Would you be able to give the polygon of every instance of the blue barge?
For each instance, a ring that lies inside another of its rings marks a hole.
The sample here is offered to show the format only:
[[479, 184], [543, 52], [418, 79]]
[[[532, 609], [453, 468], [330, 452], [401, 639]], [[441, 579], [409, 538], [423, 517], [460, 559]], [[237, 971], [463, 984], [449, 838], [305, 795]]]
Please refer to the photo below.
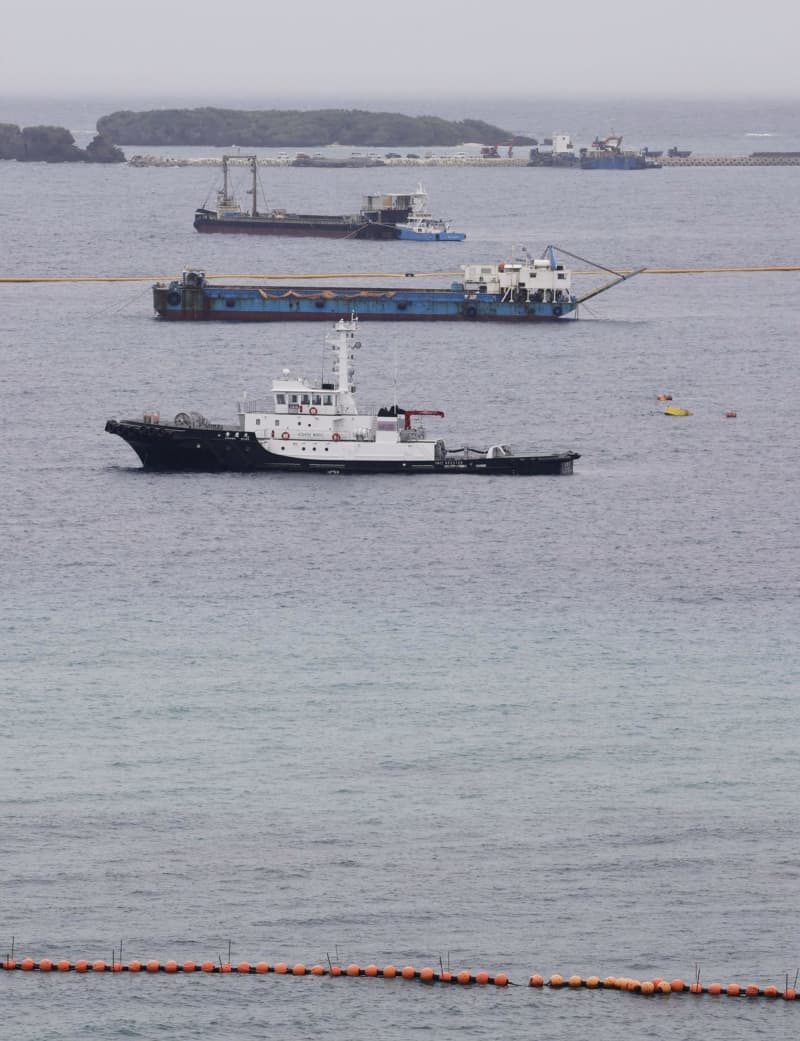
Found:
[[579, 303], [632, 276], [615, 274], [613, 281], [578, 298], [572, 291], [570, 270], [556, 260], [552, 247], [548, 247], [542, 258], [525, 257], [508, 262], [465, 265], [463, 280], [442, 288], [373, 287], [360, 286], [260, 284], [212, 284], [202, 271], [185, 271], [180, 279], [153, 285], [153, 306], [158, 317], [168, 320], [217, 320], [238, 321], [335, 320], [355, 315], [366, 320], [554, 321], [576, 314]]

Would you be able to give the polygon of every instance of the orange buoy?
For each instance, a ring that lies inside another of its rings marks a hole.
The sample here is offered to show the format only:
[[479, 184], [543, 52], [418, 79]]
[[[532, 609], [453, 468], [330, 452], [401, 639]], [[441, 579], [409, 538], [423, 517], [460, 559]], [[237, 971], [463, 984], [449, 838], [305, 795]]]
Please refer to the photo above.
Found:
[[296, 963], [292, 969], [292, 974], [295, 976], [303, 976], [307, 974], [306, 966], [302, 963]]
[[435, 973], [433, 969], [429, 967], [423, 967], [420, 971], [419, 976], [420, 980], [428, 983], [433, 982]]
[[642, 985], [640, 981], [633, 979], [629, 979], [627, 982], [627, 991], [636, 991], [640, 990]]
[[740, 996], [741, 989], [739, 985], [735, 983], [729, 983], [726, 988], [726, 996]]
[[106, 966], [104, 960], [99, 959], [92, 962], [91, 968], [93, 972], [105, 972]]
[[80, 973], [84, 973], [88, 971], [88, 961], [84, 959], [79, 959], [81, 960], [76, 961], [74, 966], [74, 970]]
[[760, 988], [756, 985], [752, 984], [748, 984], [745, 988], [744, 992], [746, 997], [755, 997], [761, 994]]
[[543, 975], [537, 974], [532, 974], [529, 979], [529, 987], [542, 987], [544, 983]]
[[452, 973], [448, 970], [442, 970], [439, 976], [440, 981], [442, 982], [453, 983], [453, 977]]
[[772, 985], [767, 985], [764, 989], [763, 993], [765, 997], [770, 998], [777, 998], [779, 993], [778, 988]]
[[44, 958], [39, 963], [39, 972], [47, 972], [51, 971], [53, 967], [53, 963], [50, 959]]
[[781, 995], [784, 1000], [795, 1000], [797, 995], [794, 988], [786, 988]]
[[682, 979], [676, 978], [671, 981], [670, 986], [672, 991], [677, 993], [681, 993], [685, 990], [685, 985]]
[[65, 972], [70, 971], [71, 965], [69, 961], [65, 959], [58, 960], [57, 967], [58, 972]]
[[288, 967], [286, 963], [280, 962], [275, 964], [274, 968], [274, 972], [278, 974], [286, 974], [288, 971]]
[[[342, 975], [342, 970], [341, 966], [337, 965], [331, 965], [329, 971], [329, 975], [333, 977], [337, 977]], [[278, 972], [279, 970], [276, 965], [273, 971]]]
[[397, 975], [397, 971], [394, 965], [389, 964], [385, 966], [382, 971], [382, 974], [385, 979], [394, 979]]
[[195, 972], [197, 967], [195, 962], [192, 960], [187, 960], [183, 963], [182, 970], [185, 973], [191, 973]]
[[496, 986], [500, 987], [504, 987], [508, 985], [509, 981], [508, 976], [504, 973], [496, 973], [491, 982]]
[[712, 995], [717, 995], [721, 994], [722, 989], [720, 983], [713, 982], [708, 985], [707, 992]]
[[177, 973], [178, 969], [178, 965], [176, 961], [171, 959], [164, 963], [164, 972], [169, 974], [173, 974]]
[[111, 972], [118, 973], [123, 971], [123, 966], [121, 962], [112, 962], [110, 969]]
[[689, 985], [689, 992], [693, 994], [703, 994], [703, 985], [696, 981]]
[[151, 959], [146, 962], [145, 968], [147, 973], [155, 973], [159, 972], [160, 968], [160, 964], [156, 959]]
[[656, 989], [661, 993], [668, 994], [672, 992], [672, 988], [670, 982], [663, 979], [658, 985]]
[[352, 963], [347, 966], [346, 971], [346, 975], [350, 977], [356, 977], [360, 975], [360, 968], [356, 963]]
[[652, 981], [645, 981], [641, 983], [640, 988], [641, 993], [647, 995], [652, 995], [656, 989]]
[[200, 967], [202, 972], [209, 973], [213, 973], [215, 969], [214, 962], [207, 960], [202, 962]]
[[32, 958], [26, 956], [20, 963], [20, 969], [24, 971], [33, 971], [35, 964]]
[[230, 963], [221, 963], [218, 968], [219, 973], [228, 974], [232, 972], [232, 967]]
[[379, 971], [377, 965], [371, 963], [367, 965], [364, 969], [364, 975], [368, 977], [377, 977]]
[[416, 977], [416, 972], [414, 968], [409, 965], [405, 965], [402, 970], [400, 974], [402, 978], [407, 979], [412, 979]]
[[236, 965], [236, 972], [239, 974], [249, 974], [251, 970], [250, 969], [250, 963], [246, 961], [242, 961]]
[[583, 986], [583, 980], [580, 976], [576, 975], [571, 975], [567, 981], [567, 985], [572, 989], [579, 988]]
[[460, 970], [457, 975], [457, 982], [462, 985], [466, 985], [471, 983], [472, 978], [470, 973], [466, 970]]
[[595, 989], [599, 987], [600, 983], [599, 977], [595, 976], [591, 976], [586, 979], [585, 984], [587, 988], [591, 989]]
[[483, 985], [488, 984], [489, 980], [489, 975], [486, 971], [482, 971], [475, 974], [475, 983]]
[[254, 966], [256, 974], [264, 974], [269, 972], [269, 966], [267, 962], [263, 961], [259, 961]]
[[616, 978], [612, 976], [606, 976], [603, 981], [603, 987], [607, 989], [613, 989], [617, 988], [617, 984], [618, 982]]
[[550, 976], [548, 981], [548, 985], [553, 988], [560, 988], [563, 984], [563, 977], [558, 974], [554, 974]]

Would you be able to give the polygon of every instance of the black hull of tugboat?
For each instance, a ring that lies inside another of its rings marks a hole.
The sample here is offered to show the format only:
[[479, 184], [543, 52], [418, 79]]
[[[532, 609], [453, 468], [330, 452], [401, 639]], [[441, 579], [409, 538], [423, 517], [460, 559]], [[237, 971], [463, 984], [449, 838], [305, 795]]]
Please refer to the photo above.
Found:
[[390, 473], [521, 475], [564, 475], [573, 473], [573, 461], [579, 457], [578, 453], [568, 452], [539, 455], [486, 457], [477, 455], [465, 459], [462, 455], [446, 456], [443, 462], [417, 463], [383, 460], [348, 460], [335, 456], [335, 442], [308, 442], [310, 450], [319, 453], [318, 457], [299, 460], [282, 457], [265, 450], [255, 435], [228, 428], [194, 428], [142, 422], [108, 420], [104, 430], [124, 439], [139, 457], [145, 469], [158, 472], [249, 473], [257, 472]]

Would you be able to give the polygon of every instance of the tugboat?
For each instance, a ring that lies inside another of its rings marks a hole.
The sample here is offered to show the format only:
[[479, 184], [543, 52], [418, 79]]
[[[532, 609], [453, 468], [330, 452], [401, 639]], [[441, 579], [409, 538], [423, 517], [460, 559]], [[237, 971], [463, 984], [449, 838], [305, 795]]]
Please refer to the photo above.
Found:
[[442, 410], [400, 408], [396, 403], [376, 410], [359, 410], [355, 397], [354, 354], [359, 347], [357, 317], [339, 320], [325, 341], [333, 350], [332, 379], [312, 382], [285, 369], [273, 383], [271, 397], [263, 402], [247, 399], [238, 402], [238, 424], [229, 426], [212, 423], [196, 412], [179, 412], [171, 422], [162, 422], [158, 413], [150, 412], [135, 420], [108, 420], [104, 429], [123, 438], [134, 450], [147, 470], [164, 471], [239, 472], [274, 471], [337, 473], [456, 473], [542, 475], [570, 474], [579, 455], [574, 450], [544, 454], [518, 454], [503, 443], [481, 449], [467, 447], [447, 449], [443, 440], [427, 438], [418, 416], [444, 417]]
[[462, 232], [454, 232], [449, 230], [449, 221], [441, 219], [433, 218], [427, 210], [427, 194], [420, 182], [416, 192], [411, 195], [411, 210], [407, 221], [396, 223], [397, 238], [406, 240], [425, 241], [462, 241], [466, 238], [466, 234]]
[[[368, 195], [363, 198], [361, 210], [356, 214], [336, 215], [294, 213], [278, 208], [263, 212], [258, 210], [258, 192], [257, 159], [256, 155], [238, 156], [223, 155], [222, 159], [223, 185], [217, 192], [216, 204], [213, 210], [202, 206], [195, 211], [194, 228], [201, 233], [240, 233], [283, 236], [381, 240], [416, 237], [412, 235], [401, 235], [396, 226], [409, 220], [417, 193]], [[245, 162], [251, 168], [252, 186], [248, 191], [252, 198], [251, 210], [244, 210], [230, 189], [229, 167], [231, 163], [240, 165]]]

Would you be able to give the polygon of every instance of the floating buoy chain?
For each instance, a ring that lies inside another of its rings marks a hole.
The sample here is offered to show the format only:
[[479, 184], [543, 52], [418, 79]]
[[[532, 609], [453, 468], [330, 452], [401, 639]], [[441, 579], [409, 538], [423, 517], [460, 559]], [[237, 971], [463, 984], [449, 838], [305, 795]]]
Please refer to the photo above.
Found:
[[486, 972], [471, 973], [465, 970], [454, 972], [444, 970], [437, 972], [428, 967], [417, 969], [408, 965], [398, 969], [392, 964], [381, 968], [373, 964], [362, 967], [356, 964], [343, 965], [331, 964], [327, 967], [317, 963], [309, 967], [302, 963], [289, 964], [284, 962], [271, 964], [264, 961], [253, 963], [243, 961], [236, 964], [221, 961], [168, 960], [162, 963], [154, 959], [144, 961], [136, 959], [127, 962], [80, 959], [73, 962], [67, 959], [55, 960], [46, 958], [37, 961], [29, 957], [18, 960], [8, 956], [0, 964], [0, 968], [6, 971], [68, 972], [87, 973], [155, 973], [264, 974], [271, 973], [296, 976], [365, 977], [398, 978], [402, 979], [459, 984], [479, 984], [503, 987], [511, 983], [505, 973], [491, 975]]
[[794, 988], [789, 986], [787, 974], [785, 987], [767, 986], [762, 988], [755, 984], [742, 985], [735, 983], [724, 985], [714, 982], [704, 986], [699, 982], [699, 973], [691, 984], [687, 984], [680, 978], [666, 980], [659, 977], [642, 981], [626, 977], [604, 977], [591, 976], [585, 979], [575, 975], [566, 978], [556, 973], [547, 978], [535, 973], [529, 979], [529, 986], [535, 988], [548, 987], [555, 990], [584, 988], [617, 990], [642, 995], [675, 994], [709, 995], [716, 996], [781, 998], [785, 1000], [797, 1000], [796, 979]]
[[[438, 972], [428, 966], [418, 970], [409, 965], [399, 968], [390, 964], [380, 968], [375, 963], [362, 967], [354, 963], [345, 966], [329, 963], [327, 967], [317, 963], [309, 967], [302, 963], [241, 961], [237, 963], [207, 960], [199, 962], [193, 960], [161, 962], [157, 960], [106, 961], [102, 959], [57, 960], [44, 958], [37, 961], [29, 957], [19, 960], [8, 956], [0, 962], [0, 969], [6, 971], [41, 972], [178, 974], [189, 973], [255, 975], [267, 974], [345, 978], [361, 977], [391, 979], [418, 980], [424, 983], [445, 983], [461, 985], [488, 985], [498, 987], [516, 986], [505, 973], [470, 972], [466, 970], [455, 972], [443, 969]], [[626, 977], [572, 976], [532, 974], [527, 982], [530, 988], [549, 988], [553, 990], [614, 990], [646, 996], [682, 994], [753, 998], [758, 997], [797, 1001], [797, 976], [792, 987], [787, 974], [784, 987], [712, 983], [701, 985], [698, 974], [690, 985], [679, 978], [668, 980], [657, 977], [644, 981]]]

